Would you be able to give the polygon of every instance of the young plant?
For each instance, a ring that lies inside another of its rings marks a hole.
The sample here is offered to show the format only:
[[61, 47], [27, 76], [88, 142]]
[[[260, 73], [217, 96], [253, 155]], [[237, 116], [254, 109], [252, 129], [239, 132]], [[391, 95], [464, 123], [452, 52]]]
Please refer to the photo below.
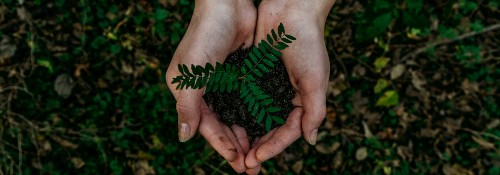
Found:
[[173, 79], [172, 84], [178, 83], [175, 89], [182, 89], [187, 88], [200, 89], [206, 86], [205, 93], [218, 91], [223, 93], [225, 92], [230, 93], [239, 89], [240, 97], [243, 100], [252, 116], [257, 117], [257, 124], [265, 120], [265, 126], [267, 131], [271, 130], [272, 121], [282, 124], [286, 122], [273, 114], [282, 110], [273, 105], [274, 100], [268, 95], [257, 85], [255, 77], [263, 77], [265, 73], [270, 72], [270, 69], [274, 68], [275, 64], [282, 55], [280, 51], [286, 49], [291, 42], [297, 39], [294, 36], [286, 34], [283, 24], [280, 23], [277, 34], [273, 28], [267, 36], [267, 40], [261, 40], [256, 47], [252, 47], [250, 53], [244, 58], [244, 66], [240, 67], [234, 65], [226, 64], [225, 66], [217, 62], [214, 68], [213, 64], [208, 63], [203, 67], [199, 65], [191, 65], [190, 70], [186, 64], [179, 64], [178, 68], [181, 74]]

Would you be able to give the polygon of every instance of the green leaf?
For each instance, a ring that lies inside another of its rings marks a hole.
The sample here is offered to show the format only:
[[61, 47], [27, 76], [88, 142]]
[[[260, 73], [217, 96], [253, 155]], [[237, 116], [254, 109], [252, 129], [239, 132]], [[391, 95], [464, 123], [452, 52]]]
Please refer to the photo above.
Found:
[[194, 86], [193, 85], [193, 89], [198, 89], [203, 87], [202, 83], [203, 81], [203, 77], [194, 78], [196, 79], [196, 82]]
[[244, 103], [247, 104], [250, 100], [251, 99], [251, 95], [247, 95], [244, 100]]
[[[278, 44], [280, 47], [287, 48], [288, 46], [286, 43], [282, 42], [278, 42]], [[279, 50], [284, 50], [282, 49], [281, 49]]]
[[37, 64], [48, 69], [49, 73], [53, 73], [54, 71], [52, 64], [49, 60], [43, 59], [38, 59], [37, 62]]
[[217, 82], [220, 82], [223, 74], [222, 72], [216, 72], [215, 75], [215, 80], [216, 84], [220, 84]]
[[281, 52], [278, 51], [273, 48], [270, 49], [270, 50], [272, 54], [273, 55], [277, 57], [278, 57], [282, 56]]
[[261, 105], [264, 105], [265, 106], [273, 103], [273, 99], [267, 99], [263, 101], [262, 100]]
[[259, 77], [263, 77], [263, 75], [258, 69], [254, 69], [252, 72]]
[[257, 120], [257, 123], [261, 123], [265, 115], [265, 111], [263, 108], [259, 113]]
[[282, 23], [280, 23], [280, 25], [278, 27], [278, 32], [279, 36], [282, 36], [283, 33], [285, 33], [285, 31], [284, 27]]
[[284, 124], [286, 122], [284, 120], [279, 117], [275, 116], [271, 116], [273, 120], [280, 124]]
[[203, 76], [201, 84], [202, 85], [198, 88], [203, 88], [201, 87], [206, 86], [209, 76], [208, 75], [204, 75], [206, 76]]
[[166, 19], [169, 15], [169, 12], [167, 10], [159, 8], [158, 7], [155, 11], [154, 15], [156, 20], [159, 21]]
[[267, 95], [263, 94], [264, 95], [260, 95], [256, 97], [258, 100], [263, 100], [268, 98], [271, 96]]
[[379, 79], [377, 82], [376, 86], [374, 87], [374, 91], [375, 93], [379, 93], [388, 86], [388, 84], [387, 80], [383, 79]]
[[291, 35], [285, 34], [286, 38], [287, 38], [293, 41], [297, 39], [295, 37]]
[[268, 131], [268, 133], [271, 129], [272, 122], [272, 118], [268, 116], [266, 119], [265, 123], [266, 131]]
[[[264, 46], [265, 49], [267, 49], [271, 48], [271, 45], [267, 42], [263, 40], [261, 40], [262, 46]], [[266, 53], [266, 51], [262, 52], [265, 53]]]
[[274, 29], [271, 30], [273, 39], [276, 41], [278, 40], [278, 38]]
[[251, 114], [252, 116], [256, 116], [259, 109], [259, 105], [257, 104], [256, 103], [253, 109]]
[[210, 72], [214, 71], [214, 68], [212, 64], [208, 63], [206, 63], [205, 68], [205, 73], [208, 74]]
[[261, 60], [268, 66], [272, 68], [274, 68], [274, 64], [270, 61], [266, 59]]
[[266, 54], [266, 57], [270, 59], [272, 61], [278, 61], [278, 58], [272, 54]]
[[215, 92], [219, 89], [220, 83], [218, 83], [217, 80], [214, 84], [213, 89], [212, 87], [212, 92]]
[[191, 69], [194, 75], [198, 75], [198, 76], [202, 75], [202, 71], [198, 69], [198, 67], [192, 64], [191, 65]]
[[192, 77], [195, 75], [191, 74], [187, 66], [183, 64], [182, 66], [184, 70], [184, 72], [185, 72], [187, 76]]
[[246, 107], [248, 107], [248, 111], [251, 111], [252, 110], [254, 106], [256, 101], [254, 100], [256, 99], [252, 98], [249, 100], [248, 106]]
[[378, 73], [382, 71], [383, 68], [385, 68], [390, 60], [388, 57], [380, 57], [376, 59], [374, 63], [375, 68]]
[[270, 113], [278, 112], [282, 110], [281, 109], [277, 107], [269, 107], [271, 108], [267, 108], [266, 111]]
[[185, 75], [184, 72], [183, 68], [181, 64], [178, 64], [178, 68], [179, 72], [183, 75]]
[[293, 42], [292, 41], [286, 38], [282, 38], [282, 42], [283, 40], [284, 42], [289, 44]]
[[246, 65], [249, 69], [250, 71], [253, 67], [252, 64], [248, 59], [244, 59], [244, 61]]
[[279, 50], [284, 50], [286, 47], [287, 46], [281, 45], [276, 45], [275, 48]]
[[255, 53], [255, 57], [256, 56], [259, 58], [263, 57], [262, 56], [259, 50], [255, 47], [252, 48], [254, 55]]
[[270, 35], [268, 33], [267, 36], [267, 40], [272, 46], [274, 43], [274, 42]]
[[399, 97], [396, 91], [390, 90], [392, 91], [389, 91], [385, 92], [383, 96], [379, 98], [377, 102], [376, 101], [376, 106], [389, 107], [394, 106], [398, 104]]
[[258, 63], [258, 60], [256, 56], [251, 52], [250, 54], [249, 52], [249, 56], [253, 63], [256, 64]]
[[259, 67], [262, 71], [267, 73], [270, 72], [269, 69], [268, 69], [262, 64], [258, 64], [257, 67], [258, 65], [258, 69]]

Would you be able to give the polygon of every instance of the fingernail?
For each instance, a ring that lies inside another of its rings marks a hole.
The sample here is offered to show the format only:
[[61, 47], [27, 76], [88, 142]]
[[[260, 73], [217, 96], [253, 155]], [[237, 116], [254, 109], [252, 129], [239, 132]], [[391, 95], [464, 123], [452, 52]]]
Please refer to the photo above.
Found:
[[190, 130], [189, 125], [185, 123], [181, 123], [179, 130], [179, 141], [182, 142], [187, 142], [185, 141], [189, 140], [190, 134]]
[[317, 135], [318, 129], [313, 129], [315, 130], [311, 131], [309, 139], [309, 143], [312, 145], [315, 145], [317, 140]]

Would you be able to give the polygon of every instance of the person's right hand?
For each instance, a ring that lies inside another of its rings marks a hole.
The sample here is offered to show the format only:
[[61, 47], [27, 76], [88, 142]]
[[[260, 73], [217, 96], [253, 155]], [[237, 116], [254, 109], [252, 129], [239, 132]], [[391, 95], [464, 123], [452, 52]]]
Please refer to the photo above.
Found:
[[[215, 64], [217, 62], [223, 63], [228, 54], [242, 47], [248, 47], [252, 45], [253, 41], [257, 14], [254, 4], [251, 0], [199, 0], [195, 2], [195, 9], [190, 24], [173, 57], [166, 74], [166, 80], [169, 88], [177, 101], [176, 107], [178, 114], [178, 118], [179, 138], [180, 142], [185, 142], [194, 136], [198, 128], [201, 134], [218, 153], [227, 160], [236, 172], [240, 173], [253, 170], [247, 169], [244, 162], [246, 153], [250, 150], [249, 142], [244, 129], [240, 127], [236, 126], [229, 127], [217, 119], [216, 115], [208, 106], [202, 97], [204, 89], [195, 90], [189, 89], [177, 90], [175, 85], [170, 83], [174, 77], [180, 75], [177, 64], [196, 65], [204, 65], [207, 63]], [[260, 169], [259, 166], [254, 169]]]

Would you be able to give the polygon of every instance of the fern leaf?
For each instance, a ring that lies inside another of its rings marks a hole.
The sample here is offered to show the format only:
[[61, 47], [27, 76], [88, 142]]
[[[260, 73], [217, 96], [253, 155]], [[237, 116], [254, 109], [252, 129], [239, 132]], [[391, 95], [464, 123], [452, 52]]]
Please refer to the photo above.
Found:
[[249, 101], [248, 106], [248, 111], [252, 111], [253, 107], [254, 107], [256, 100], [253, 98], [252, 97]]
[[265, 115], [265, 109], [261, 109], [261, 111], [260, 111], [257, 119], [257, 123], [261, 123]]
[[252, 48], [252, 53], [255, 54], [256, 57], [261, 58], [262, 56], [259, 50], [260, 49], [258, 49], [255, 47]]
[[250, 71], [253, 67], [252, 64], [248, 59], [244, 59], [244, 61], [245, 65], [249, 68]]
[[282, 34], [286, 33], [285, 32], [285, 31], [284, 27], [282, 23], [280, 23], [280, 25], [278, 27], [278, 33], [281, 38]]
[[267, 35], [267, 40], [271, 45], [275, 44], [273, 43], [274, 41], [268, 33]]
[[271, 116], [272, 119], [276, 122], [280, 124], [284, 124], [286, 122], [284, 120], [276, 116]]
[[282, 55], [282, 53], [277, 50], [273, 48], [270, 49], [271, 54], [277, 57], [281, 57]]
[[266, 111], [266, 112], [271, 113], [277, 112], [281, 111], [281, 109], [277, 107], [269, 107], [271, 108], [267, 108]]
[[266, 106], [274, 102], [272, 99], [266, 99], [262, 101], [261, 104], [265, 106]]
[[282, 41], [289, 44], [293, 42], [292, 41], [286, 38], [282, 38]]
[[288, 39], [293, 41], [297, 39], [295, 37], [291, 35], [285, 34], [285, 37], [288, 38]]
[[278, 37], [274, 29], [271, 30], [271, 31], [273, 39], [276, 41], [278, 40]]
[[252, 116], [256, 116], [259, 109], [259, 105], [257, 104], [256, 103], [253, 109], [251, 114]]
[[185, 75], [183, 68], [181, 64], [178, 64], [178, 69], [181, 74], [181, 75]]
[[259, 77], [263, 77], [263, 75], [258, 69], [254, 69], [252, 72]]
[[210, 72], [214, 71], [214, 68], [212, 64], [208, 63], [206, 63], [205, 68], [205, 74], [209, 74]]
[[270, 59], [272, 61], [278, 61], [278, 59], [275, 55], [271, 54], [266, 54], [266, 57]]
[[263, 62], [268, 66], [272, 68], [274, 68], [274, 64], [270, 61], [266, 59], [263, 59]]
[[270, 72], [269, 69], [266, 68], [263, 64], [259, 64], [258, 67], [264, 72], [269, 73]]
[[258, 62], [258, 58], [257, 60], [256, 54], [255, 56], [253, 52], [250, 52], [249, 55], [250, 58], [254, 64], [257, 64]]
[[191, 73], [190, 72], [187, 66], [183, 64], [182, 66], [184, 70], [184, 73], [186, 73], [186, 75], [190, 77], [195, 76]]
[[266, 117], [265, 126], [267, 131], [270, 131], [272, 123], [272, 118], [268, 116]]
[[202, 71], [198, 69], [198, 67], [192, 64], [191, 65], [191, 69], [194, 75], [199, 76], [203, 75], [202, 74]]

